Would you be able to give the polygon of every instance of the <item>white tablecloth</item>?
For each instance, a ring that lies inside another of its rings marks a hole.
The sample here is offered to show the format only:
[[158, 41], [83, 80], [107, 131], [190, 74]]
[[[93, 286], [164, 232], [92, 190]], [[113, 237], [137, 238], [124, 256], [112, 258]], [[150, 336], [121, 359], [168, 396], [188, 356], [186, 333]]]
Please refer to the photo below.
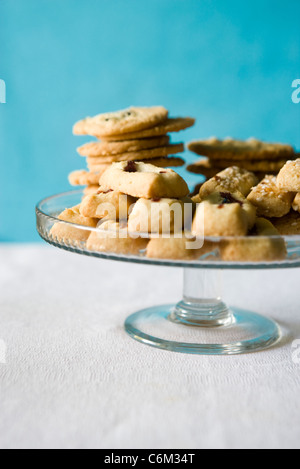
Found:
[[224, 297], [228, 302], [272, 317], [290, 331], [279, 346], [260, 353], [226, 357], [195, 356], [163, 351], [142, 345], [128, 337], [122, 327], [127, 315], [144, 307], [176, 301], [181, 297], [182, 269], [143, 266], [88, 258], [41, 245], [9, 246], [1, 245], [0, 250], [0, 338], [2, 346], [6, 344], [6, 363], [0, 363], [0, 448], [185, 448], [300, 448], [300, 400], [299, 388], [300, 364], [291, 341], [300, 338], [299, 270], [226, 272]]

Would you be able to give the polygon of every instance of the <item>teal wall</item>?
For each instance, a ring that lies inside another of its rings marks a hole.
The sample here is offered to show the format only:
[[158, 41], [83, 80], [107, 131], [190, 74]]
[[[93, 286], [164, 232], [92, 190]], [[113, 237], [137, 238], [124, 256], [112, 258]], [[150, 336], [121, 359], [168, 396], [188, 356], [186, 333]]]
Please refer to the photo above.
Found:
[[[0, 105], [0, 241], [34, 241], [38, 239], [35, 231], [34, 208], [36, 202], [43, 197], [68, 189], [67, 175], [71, 170], [81, 168], [82, 160], [76, 155], [75, 147], [87, 140], [73, 136], [71, 130], [74, 122], [84, 116], [125, 107], [132, 104], [139, 105], [163, 104], [175, 115], [190, 115], [197, 118], [196, 126], [181, 135], [187, 140], [214, 135], [221, 137], [229, 135], [240, 138], [255, 136], [263, 139], [289, 142], [300, 148], [300, 104], [293, 104], [291, 99], [293, 79], [300, 78], [300, 2], [296, 0], [285, 1], [255, 0], [248, 2], [235, 1], [163, 0], [0, 0], [0, 79], [6, 80], [7, 102]], [[198, 179], [194, 176], [190, 176], [191, 183]]]

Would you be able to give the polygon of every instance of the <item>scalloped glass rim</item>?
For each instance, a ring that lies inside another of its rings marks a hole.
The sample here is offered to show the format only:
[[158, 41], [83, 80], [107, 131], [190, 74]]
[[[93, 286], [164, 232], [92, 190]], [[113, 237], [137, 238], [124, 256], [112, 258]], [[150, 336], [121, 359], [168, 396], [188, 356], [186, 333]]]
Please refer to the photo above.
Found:
[[[179, 267], [239, 269], [250, 268], [254, 269], [261, 268], [269, 269], [276, 268], [291, 268], [300, 267], [300, 235], [263, 237], [259, 236], [252, 237], [248, 236], [238, 237], [206, 237], [205, 241], [216, 243], [223, 241], [234, 241], [276, 239], [284, 239], [288, 246], [298, 250], [298, 256], [293, 258], [270, 262], [266, 261], [252, 262], [223, 261], [219, 259], [214, 260], [210, 259], [184, 260], [158, 259], [148, 258], [142, 255], [137, 256], [133, 255], [117, 254], [110, 252], [102, 252], [89, 250], [78, 246], [78, 242], [73, 244], [71, 243], [66, 244], [53, 239], [47, 231], [41, 230], [40, 225], [43, 224], [43, 217], [48, 221], [58, 222], [72, 227], [82, 231], [97, 232], [101, 231], [100, 227], [95, 228], [76, 224], [60, 220], [57, 217], [64, 209], [73, 207], [79, 203], [84, 194], [82, 189], [65, 192], [47, 197], [40, 201], [36, 206], [37, 226], [39, 234], [44, 241], [56, 247], [69, 251], [101, 258], [129, 262]], [[56, 210], [48, 213], [44, 206], [50, 203], [55, 204], [65, 198], [72, 200], [69, 207], [57, 204]], [[148, 234], [144, 233], [143, 237], [149, 238]], [[107, 230], [101, 230], [106, 232]]]

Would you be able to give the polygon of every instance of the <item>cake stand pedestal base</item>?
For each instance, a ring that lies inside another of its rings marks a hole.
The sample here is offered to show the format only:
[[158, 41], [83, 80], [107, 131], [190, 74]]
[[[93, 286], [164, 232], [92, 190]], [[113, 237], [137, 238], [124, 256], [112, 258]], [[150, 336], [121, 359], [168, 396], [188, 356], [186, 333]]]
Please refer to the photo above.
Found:
[[278, 325], [272, 320], [251, 312], [236, 308], [228, 308], [220, 296], [222, 270], [188, 268], [184, 270], [184, 289], [183, 300], [176, 305], [164, 305], [145, 309], [129, 316], [125, 323], [125, 330], [133, 338], [138, 341], [151, 346], [171, 351], [194, 354], [213, 355], [226, 355], [246, 353], [260, 350], [270, 347], [280, 340], [281, 334]]

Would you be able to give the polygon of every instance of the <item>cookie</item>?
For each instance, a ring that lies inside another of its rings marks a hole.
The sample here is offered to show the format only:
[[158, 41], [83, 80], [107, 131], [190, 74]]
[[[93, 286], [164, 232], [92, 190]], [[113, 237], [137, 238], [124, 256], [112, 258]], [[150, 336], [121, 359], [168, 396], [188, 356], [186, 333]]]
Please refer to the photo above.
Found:
[[99, 185], [90, 185], [86, 187], [83, 192], [85, 196], [86, 196], [97, 193], [99, 191], [100, 187]]
[[[195, 174], [199, 174], [204, 176], [208, 179], [213, 178], [215, 175], [224, 170], [224, 168], [219, 167], [216, 162], [211, 161], [206, 158], [202, 158], [196, 162], [187, 166], [187, 171]], [[258, 180], [262, 180], [266, 175], [266, 171], [260, 171], [254, 170], [256, 171], [250, 171], [254, 173]], [[233, 165], [232, 163], [227, 167], [232, 167], [239, 163], [239, 168], [243, 169], [243, 162], [236, 161]], [[272, 174], [276, 175], [279, 170], [275, 171], [267, 170], [268, 174]]]
[[246, 197], [250, 192], [253, 186], [257, 185], [258, 181], [256, 177], [253, 173], [238, 167], [234, 166], [226, 169], [220, 172], [212, 178], [204, 183], [201, 187], [199, 193], [201, 198], [205, 197], [216, 191], [223, 191], [232, 193], [239, 192]]
[[180, 143], [181, 144], [173, 144], [163, 147], [154, 148], [154, 149], [143, 150], [135, 152], [129, 152], [111, 156], [95, 157], [89, 157], [87, 160], [89, 164], [94, 164], [111, 163], [121, 161], [137, 161], [151, 159], [158, 157], [164, 157], [173, 154], [179, 153], [184, 151], [184, 145]]
[[283, 217], [291, 210], [294, 194], [278, 188], [277, 183], [276, 176], [267, 175], [256, 187], [254, 187], [248, 196], [248, 200], [256, 207], [258, 216], [271, 218], [274, 217]]
[[168, 234], [176, 232], [182, 232], [183, 228], [190, 229], [193, 215], [193, 207], [191, 199], [186, 198], [181, 200], [168, 198], [154, 199], [150, 199], [140, 198], [134, 206], [129, 216], [128, 223], [128, 232], [135, 233]]
[[279, 231], [274, 227], [270, 221], [262, 218], [258, 218], [251, 236], [246, 237], [242, 239], [235, 239], [224, 241], [220, 244], [220, 251], [222, 260], [233, 262], [269, 262], [283, 260], [285, 259], [287, 254], [285, 241], [280, 235]]
[[128, 233], [127, 227], [115, 222], [109, 220], [102, 223], [97, 230], [92, 232], [89, 237], [87, 243], [87, 249], [91, 251], [102, 252], [106, 252], [130, 255], [139, 255], [142, 251], [146, 249], [148, 243], [148, 239], [137, 237], [139, 238], [130, 237]]
[[216, 175], [217, 173], [221, 171], [221, 168], [215, 166], [211, 164], [211, 163], [207, 158], [203, 158], [193, 163], [188, 165], [186, 169], [187, 169], [187, 171], [195, 174], [199, 174], [204, 176], [209, 179]]
[[295, 198], [292, 205], [293, 210], [300, 213], [300, 193], [298, 193]]
[[150, 129], [144, 130], [142, 131], [129, 133], [121, 135], [117, 135], [110, 137], [105, 136], [105, 140], [110, 141], [132, 140], [148, 138], [162, 136], [172, 132], [178, 132], [186, 129], [194, 125], [195, 119], [188, 117], [183, 118], [179, 117], [177, 118], [168, 118], [165, 122]]
[[288, 161], [285, 165], [281, 170], [277, 178], [277, 184], [280, 189], [296, 193], [300, 192], [300, 158], [296, 159], [298, 160], [292, 161]]
[[198, 196], [202, 185], [204, 184], [202, 183], [198, 183], [200, 184], [195, 185], [194, 189], [191, 191], [190, 196], [191, 197]]
[[80, 214], [80, 205], [79, 205], [72, 208], [64, 210], [58, 217], [58, 219], [64, 222], [69, 222], [67, 223], [55, 223], [50, 232], [50, 236], [55, 240], [67, 244], [71, 244], [75, 241], [80, 243], [85, 242], [88, 238], [90, 234], [90, 230], [86, 229], [79, 229], [72, 226], [72, 224], [79, 225], [86, 227], [91, 227], [93, 228], [97, 226], [98, 220], [89, 217], [85, 217]]
[[107, 169], [110, 165], [103, 165], [102, 169], [95, 172], [90, 172], [83, 170], [79, 170], [72, 172], [69, 176], [69, 181], [71, 185], [76, 186], [95, 185], [99, 184], [99, 180], [101, 176]]
[[183, 158], [177, 157], [163, 157], [161, 158], [157, 158], [146, 160], [144, 160], [145, 163], [154, 165], [155, 166], [163, 168], [181, 167], [185, 165], [185, 161]]
[[202, 202], [202, 200], [199, 194], [192, 196], [191, 199], [194, 204], [198, 204]]
[[120, 154], [128, 152], [136, 152], [147, 149], [151, 149], [168, 145], [170, 140], [168, 136], [160, 136], [162, 137], [144, 139], [142, 140], [134, 140], [115, 142], [100, 141], [92, 142], [86, 144], [78, 148], [77, 151], [80, 155], [86, 157], [109, 156]]
[[288, 236], [300, 235], [300, 217], [299, 213], [292, 211], [290, 213], [285, 216], [281, 218], [271, 219], [271, 221], [274, 225], [281, 235]]
[[[159, 167], [164, 168], [171, 167], [169, 168], [176, 167], [180, 167], [184, 166], [185, 162], [186, 161], [179, 157], [165, 157], [161, 158], [156, 158], [143, 161], [141, 161]], [[90, 163], [88, 163], [88, 167], [90, 171], [94, 172], [95, 171], [100, 171], [103, 169], [104, 165], [94, 165]], [[106, 170], [107, 169], [108, 165], [105, 165]]]
[[245, 236], [253, 225], [255, 218], [255, 209], [246, 200], [241, 194], [225, 192], [215, 192], [209, 196], [198, 205], [194, 218], [192, 226], [192, 232], [195, 236], [216, 237]]
[[171, 237], [155, 237], [151, 238], [147, 246], [146, 254], [148, 258], [172, 260], [186, 260], [190, 261], [195, 260], [213, 250], [212, 243], [208, 246], [207, 244], [202, 246], [203, 243], [198, 241], [195, 237], [183, 235], [179, 237], [169, 236]]
[[254, 160], [240, 161], [240, 162], [233, 160], [224, 160], [226, 159], [217, 161], [218, 167], [225, 169], [234, 165], [238, 163], [239, 167], [240, 167], [249, 171], [256, 172], [264, 172], [265, 174], [271, 172], [278, 173], [286, 163], [286, 159], [279, 159], [275, 161], [267, 160]]
[[73, 132], [76, 135], [92, 135], [98, 137], [108, 137], [114, 135], [120, 136], [129, 132], [134, 132], [151, 128], [167, 120], [168, 112], [163, 106], [156, 106], [154, 107], [131, 107], [127, 109], [119, 111], [101, 114], [94, 117], [88, 117], [78, 122], [74, 125]]
[[188, 195], [189, 189], [184, 179], [171, 169], [167, 168], [162, 169], [155, 166], [139, 162], [131, 162], [125, 162], [115, 163], [110, 166], [100, 178], [100, 185], [105, 189], [113, 189], [138, 198], [181, 198]]
[[295, 154], [295, 150], [291, 145], [278, 143], [269, 143], [260, 141], [254, 138], [250, 138], [245, 141], [233, 139], [229, 137], [223, 140], [220, 140], [215, 137], [212, 137], [206, 140], [192, 142], [188, 144], [189, 150], [202, 156], [208, 156], [214, 160], [232, 160], [242, 161], [255, 160], [279, 160], [292, 158]]
[[80, 212], [83, 216], [100, 219], [104, 218], [116, 221], [125, 219], [127, 220], [130, 209], [137, 200], [120, 192], [111, 190], [103, 191], [101, 188], [97, 193], [85, 197], [80, 206]]

